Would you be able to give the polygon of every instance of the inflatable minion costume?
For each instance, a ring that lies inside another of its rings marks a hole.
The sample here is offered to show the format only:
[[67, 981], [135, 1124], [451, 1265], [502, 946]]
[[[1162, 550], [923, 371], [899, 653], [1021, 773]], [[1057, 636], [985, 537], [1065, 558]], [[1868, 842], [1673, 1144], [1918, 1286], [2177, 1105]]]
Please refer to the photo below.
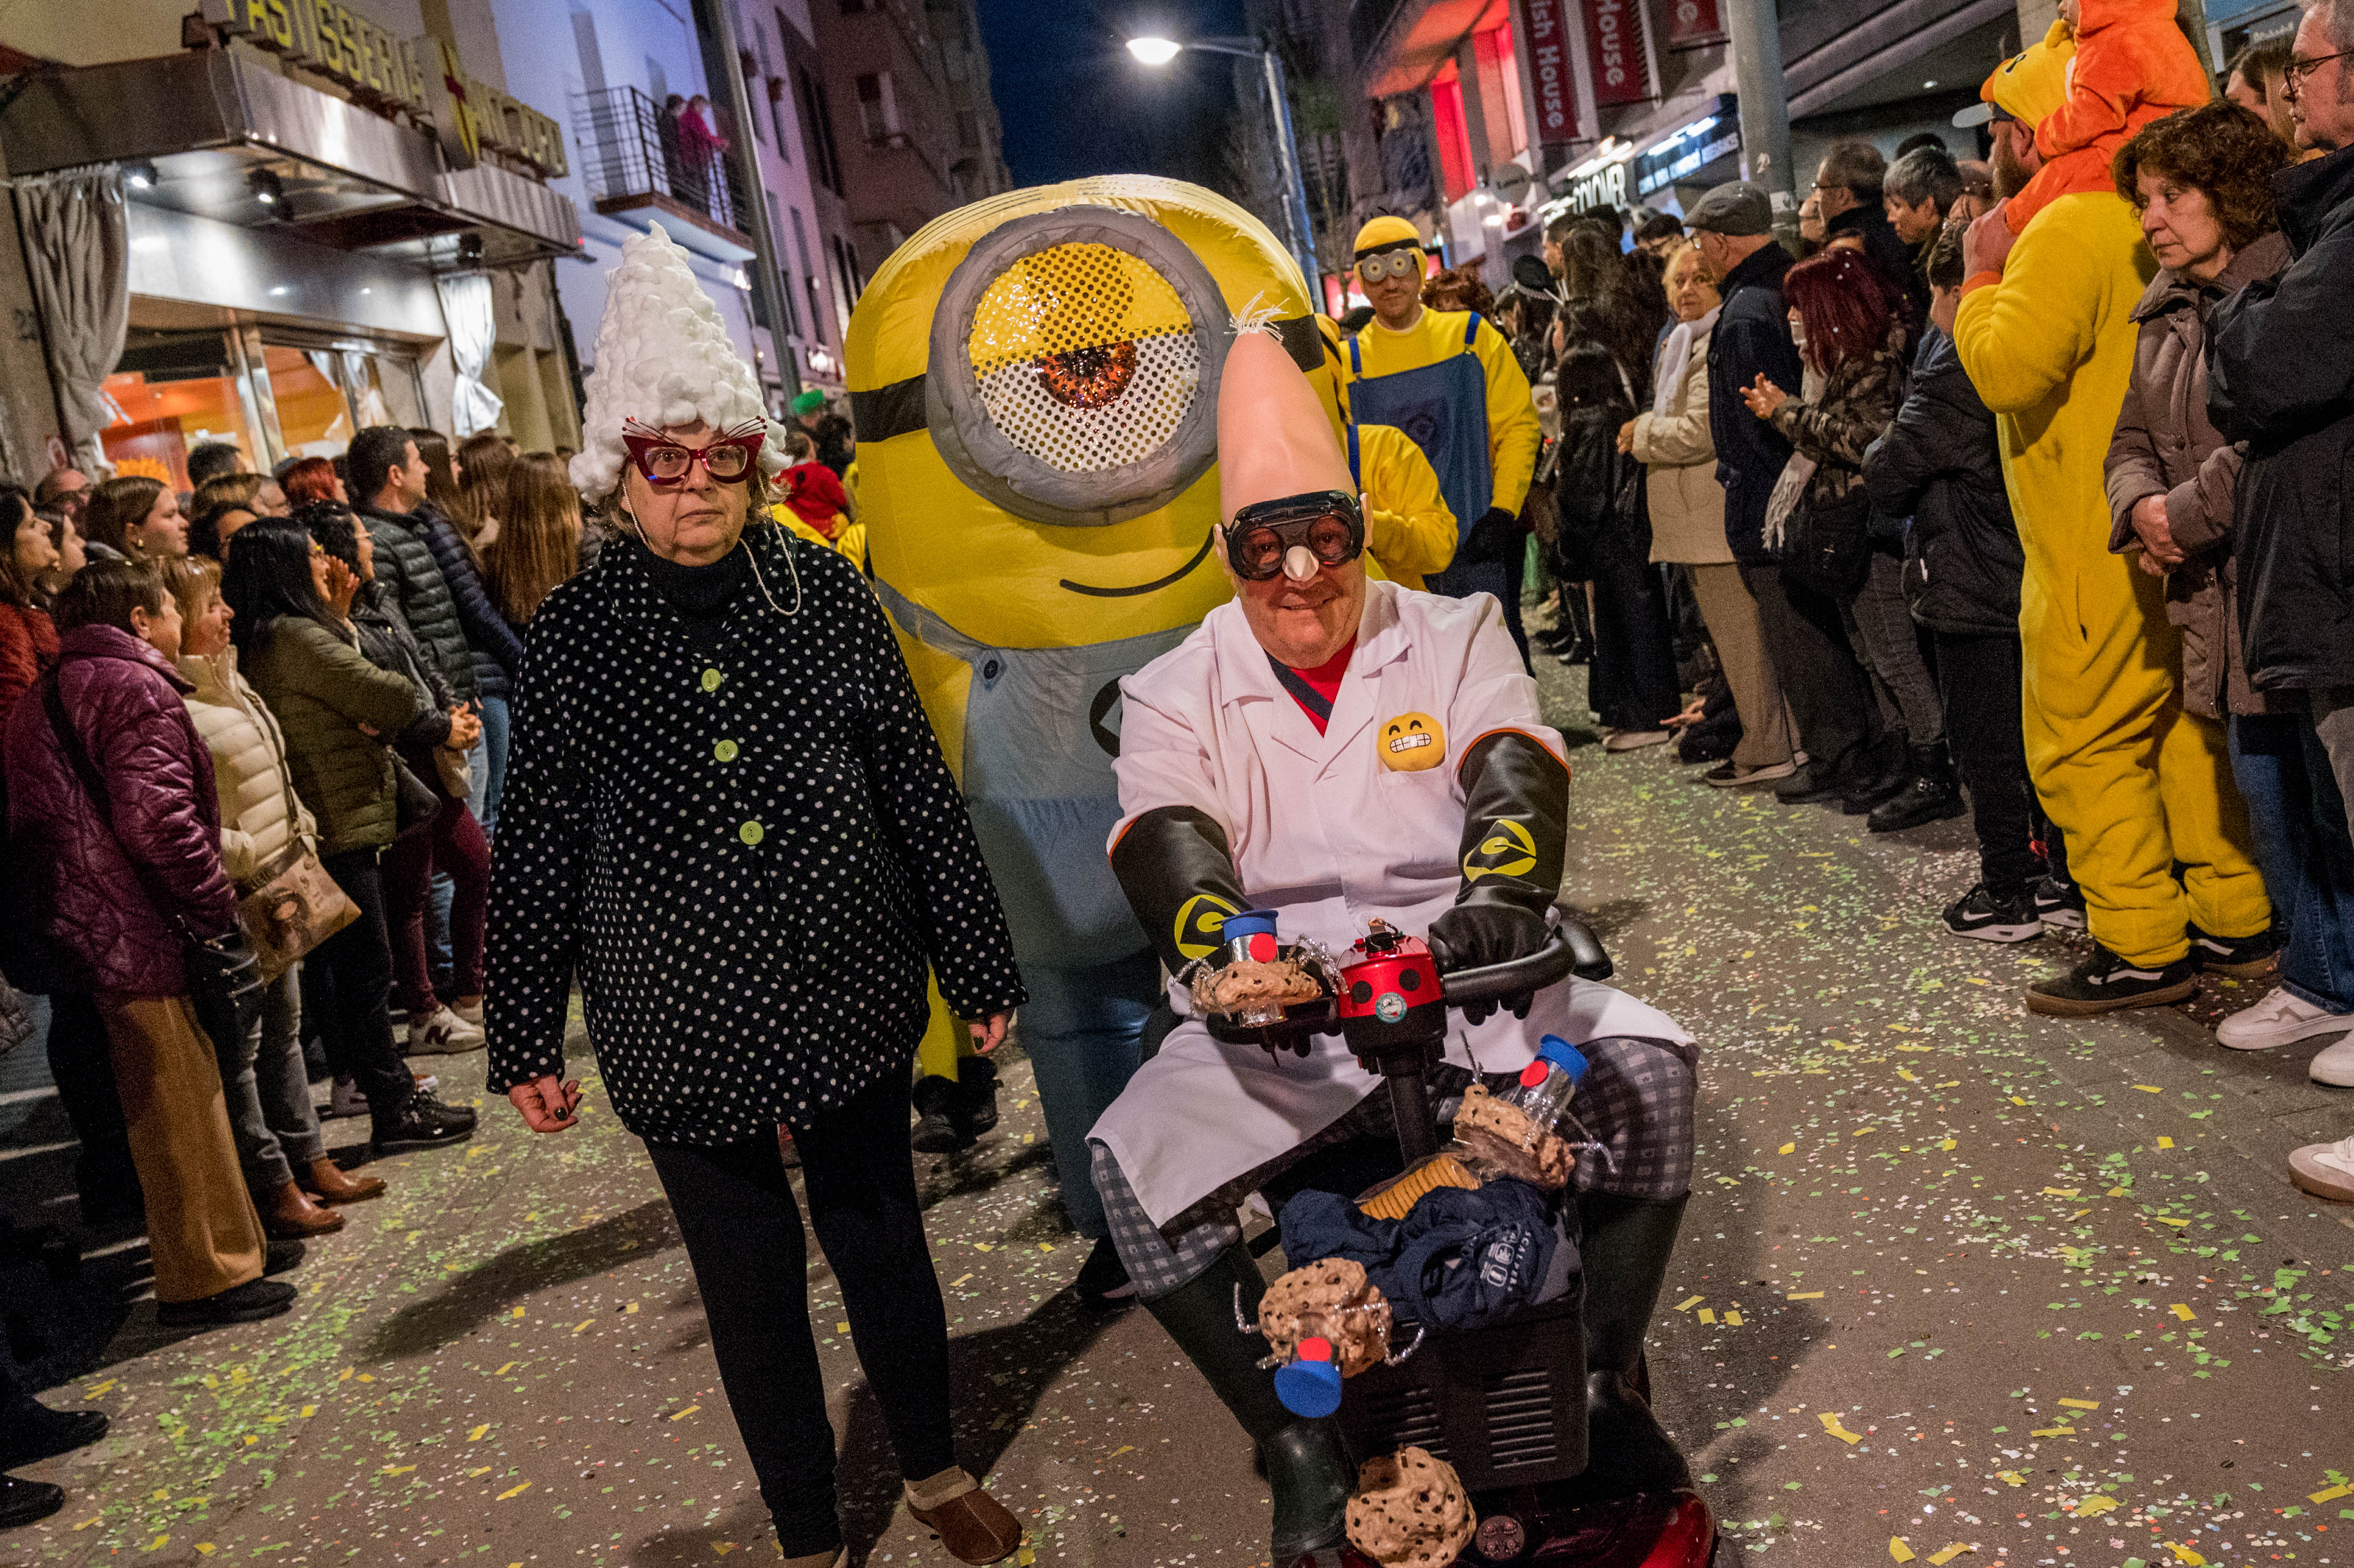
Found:
[[[907, 241], [874, 276], [852, 319], [846, 350], [872, 577], [970, 810], [1006, 910], [1029, 996], [1020, 1034], [1036, 1074], [1067, 1213], [1082, 1236], [1108, 1234], [1089, 1173], [1086, 1133], [1136, 1069], [1140, 1032], [1161, 991], [1158, 959], [1111, 874], [1102, 847], [1119, 810], [1111, 763], [1119, 745], [1119, 681], [1173, 647], [1231, 590], [1210, 553], [1218, 514], [1215, 416], [1219, 376], [1238, 314], [1266, 320], [1330, 405], [1331, 378], [1300, 273], [1257, 219], [1207, 190], [1155, 177], [1109, 176], [1014, 192], [942, 217]], [[934, 1078], [972, 1074], [945, 1012], [937, 1008], [922, 1066]], [[1108, 1246], [1092, 1277], [1119, 1279]]]

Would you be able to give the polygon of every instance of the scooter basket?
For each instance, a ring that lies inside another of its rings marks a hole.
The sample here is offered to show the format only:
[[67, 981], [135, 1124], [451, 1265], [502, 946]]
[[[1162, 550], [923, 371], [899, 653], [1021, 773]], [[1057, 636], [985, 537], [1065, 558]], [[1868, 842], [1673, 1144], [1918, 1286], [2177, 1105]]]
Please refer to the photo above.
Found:
[[[1500, 1324], [1471, 1332], [1430, 1332], [1416, 1353], [1398, 1366], [1375, 1366], [1348, 1381], [1336, 1420], [1352, 1459], [1358, 1463], [1413, 1444], [1452, 1464], [1466, 1488], [1474, 1492], [1565, 1479], [1584, 1472], [1587, 1460], [1585, 1340], [1581, 1287]], [[1413, 1340], [1412, 1325], [1399, 1324], [1392, 1341], [1401, 1345]]]

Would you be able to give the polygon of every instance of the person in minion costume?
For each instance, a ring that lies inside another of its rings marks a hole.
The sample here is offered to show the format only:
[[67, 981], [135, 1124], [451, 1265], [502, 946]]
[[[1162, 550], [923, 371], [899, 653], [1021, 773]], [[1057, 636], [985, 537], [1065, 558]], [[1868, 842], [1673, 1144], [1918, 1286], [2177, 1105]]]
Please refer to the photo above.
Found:
[[1376, 316], [1346, 343], [1341, 368], [1351, 416], [1362, 426], [1387, 426], [1403, 431], [1426, 456], [1459, 527], [1453, 564], [1425, 580], [1428, 591], [1457, 598], [1485, 591], [1500, 599], [1508, 630], [1526, 662], [1527, 643], [1519, 615], [1525, 541], [1519, 519], [1541, 444], [1541, 429], [1529, 383], [1504, 335], [1474, 313], [1431, 311], [1419, 299], [1428, 262], [1420, 235], [1405, 218], [1384, 215], [1366, 222], [1354, 239], [1355, 271]]
[[[2157, 268], [2135, 212], [2101, 171], [2049, 201], [2013, 239], [2000, 207], [1973, 224], [1965, 245], [1966, 281], [1952, 336], [1971, 382], [1996, 415], [2006, 482], [2026, 557], [2020, 617], [2026, 755], [2042, 808], [2066, 835], [2070, 873], [2083, 887], [2095, 951], [2073, 971], [2032, 983], [2024, 1001], [2036, 1012], [2070, 1017], [2177, 1001], [2193, 993], [2202, 967], [2245, 972], [2278, 945], [2220, 725], [2183, 711], [2178, 696], [2179, 636], [2167, 620], [2160, 582], [2109, 549], [2104, 460], [2128, 387], [2138, 331], [2134, 312]], [[2037, 127], [2065, 102], [2073, 44], [2059, 26], [1994, 71], [1957, 123], [1992, 122], [1997, 189], [2015, 196], [2041, 167]]]
[[[1107, 866], [1102, 844], [1119, 810], [1112, 766], [1121, 741], [1120, 680], [1174, 646], [1232, 590], [1212, 555], [1218, 515], [1216, 392], [1238, 316], [1269, 330], [1331, 408], [1336, 400], [1304, 278], [1261, 222], [1211, 191], [1161, 177], [1116, 175], [1011, 192], [943, 216], [916, 235], [878, 269], [854, 313], [845, 347], [869, 572], [966, 800], [1008, 916], [1029, 996], [1019, 1035], [1035, 1072], [1066, 1212], [1078, 1234], [1097, 1242], [1077, 1280], [1082, 1298], [1101, 1304], [1129, 1294], [1088, 1171], [1086, 1133], [1138, 1066], [1141, 1029], [1162, 991], [1159, 959]], [[969, 1136], [991, 1119], [989, 1064], [960, 1054], [961, 1034], [936, 1000], [934, 1024], [921, 1052], [917, 1109]]]
[[1333, 401], [1325, 411], [1341, 431], [1349, 471], [1362, 499], [1368, 556], [1382, 575], [1405, 588], [1426, 589], [1427, 577], [1446, 571], [1456, 553], [1458, 529], [1431, 465], [1413, 439], [1394, 426], [1358, 424], [1350, 418], [1345, 391], [1341, 383], [1341, 337], [1337, 323], [1320, 313], [1316, 320], [1332, 376]]

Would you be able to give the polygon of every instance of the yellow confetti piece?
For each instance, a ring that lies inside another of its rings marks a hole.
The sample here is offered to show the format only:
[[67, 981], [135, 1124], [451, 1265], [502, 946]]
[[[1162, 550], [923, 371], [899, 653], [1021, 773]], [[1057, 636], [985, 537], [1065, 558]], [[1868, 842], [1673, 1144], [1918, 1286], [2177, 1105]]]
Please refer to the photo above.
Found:
[[520, 1305], [511, 1309], [510, 1318], [516, 1319], [522, 1319], [525, 1314], [525, 1308]]
[[210, 1556], [218, 1549], [215, 1543], [207, 1542], [196, 1543], [195, 1549], [201, 1556]]
[[246, 1435], [242, 1439], [243, 1446], [257, 1446], [260, 1440], [257, 1435]]
[[2052, 1187], [2046, 1187], [2041, 1190], [2041, 1195], [2056, 1196], [2073, 1199], [2081, 1196], [2078, 1189], [2059, 1189]]
[[2123, 1187], [2114, 1187], [2107, 1190], [2105, 1195], [2111, 1198], [2126, 1197], [2130, 1195], [2129, 1189]]
[[504, 1376], [518, 1363], [512, 1361], [502, 1365], [493, 1375], [497, 1376]]
[[313, 1404], [307, 1404], [301, 1407], [300, 1416], [306, 1419], [312, 1417], [315, 1414], [317, 1407]]
[[2354, 1485], [2339, 1484], [2308, 1495], [2308, 1500], [2315, 1503], [2320, 1503], [2354, 1494]]
[[2168, 1136], [2161, 1136], [2157, 1139], [2158, 1147], [2161, 1150], [2173, 1150], [2176, 1146], [2174, 1140]]
[[575, 1326], [571, 1332], [576, 1336], [594, 1325], [594, 1319], [583, 1320]]
[[1703, 1300], [1705, 1297], [1699, 1295], [1692, 1295], [1678, 1304], [1673, 1309], [1680, 1312], [1687, 1310]]
[[1699, 1321], [1704, 1324], [1713, 1324], [1717, 1320], [1715, 1312], [1711, 1308], [1702, 1308], [1696, 1315]]
[[488, 1474], [493, 1467], [486, 1466], [467, 1470], [468, 1478], [477, 1478], [483, 1475]]
[[2156, 1095], [2164, 1093], [2162, 1086], [2138, 1084], [2130, 1086], [2137, 1090]]
[[1034, 1550], [1025, 1538], [1017, 1553], [1017, 1568], [1034, 1568], [1035, 1562], [1035, 1554]]
[[1861, 1435], [1844, 1429], [1838, 1414], [1826, 1412], [1819, 1414], [1819, 1419], [1826, 1434], [1853, 1446], [1863, 1439]]
[[1975, 1544], [1964, 1543], [1954, 1543], [1931, 1555], [1927, 1562], [1941, 1568], [1964, 1553], [1976, 1553]]
[[339, 1374], [337, 1379], [338, 1383], [351, 1380], [354, 1375], [355, 1369], [347, 1365]]
[[170, 1494], [168, 1489], [159, 1489], [151, 1493], [151, 1500], [161, 1501], [168, 1499]]
[[2151, 1216], [2156, 1222], [2180, 1228], [2187, 1228], [2190, 1222], [2186, 1218], [2160, 1215]]
[[673, 1422], [682, 1420], [700, 1410], [701, 1406], [697, 1404], [684, 1408], [667, 1418]]
[[2192, 1568], [2203, 1568], [2207, 1559], [2186, 1545], [2170, 1542], [2167, 1542], [2168, 1549], [2173, 1553], [2176, 1563]]
[[624, 1308], [624, 1315], [638, 1314], [641, 1310], [641, 1304], [635, 1300], [628, 1303]]
[[987, 1254], [994, 1250], [992, 1244], [973, 1243], [974, 1249]]
[[1897, 1563], [1907, 1563], [1914, 1561], [1915, 1554], [1903, 1538], [1892, 1537], [1889, 1542], [1889, 1556]]
[[1857, 1129], [1850, 1136], [1859, 1138], [1876, 1131], [1876, 1127], [1864, 1127]]
[[1808, 1300], [1823, 1298], [1825, 1292], [1819, 1290], [1814, 1291], [1788, 1293], [1786, 1298], [1791, 1300]]
[[1795, 1152], [1797, 1146], [1793, 1140], [1779, 1147], [1777, 1153], [1787, 1155]]
[[85, 1398], [94, 1399], [105, 1393], [116, 1386], [117, 1379], [110, 1378], [85, 1391]]
[[969, 1272], [950, 1282], [950, 1288], [960, 1287], [966, 1283], [974, 1276]]
[[1737, 1310], [1728, 1310], [1723, 1316], [1723, 1322], [1729, 1326], [1742, 1326], [1744, 1321], [1742, 1314]]
[[79, 1531], [98, 1524], [101, 1522], [101, 1516], [95, 1516], [71, 1527], [74, 1531]]
[[1941, 1140], [1938, 1146], [1941, 1150], [1953, 1150], [1956, 1146], [1956, 1140], [1950, 1139]]
[[2075, 1435], [2074, 1428], [2069, 1425], [2062, 1425], [2041, 1429], [2034, 1429], [2030, 1436], [2038, 1438], [2042, 1438]]
[[2071, 1398], [2063, 1398], [2056, 1401], [2057, 1404], [2064, 1408], [2089, 1411], [2098, 1410], [2101, 1403]]
[[480, 1441], [486, 1434], [490, 1428], [489, 1423], [476, 1425], [470, 1433], [467, 1441], [471, 1443]]
[[529, 1489], [534, 1483], [526, 1480], [498, 1495], [496, 1500], [508, 1500]]
[[2089, 1208], [2076, 1210], [2070, 1217], [2071, 1220], [2079, 1219], [2088, 1214], [2093, 1211]]
[[2105, 1493], [2096, 1493], [2086, 1497], [2078, 1502], [2074, 1510], [2078, 1517], [2092, 1517], [2115, 1510], [2119, 1505], [2117, 1499]]
[[737, 1549], [737, 1544], [731, 1542], [721, 1542], [712, 1543], [716, 1554], [723, 1556]]
[[2012, 1096], [2009, 1102], [2016, 1106], [2026, 1107], [2029, 1103], [2023, 1097]]
[[2170, 1310], [2179, 1319], [2184, 1321], [2196, 1320], [2196, 1313], [2184, 1303], [2171, 1304]]
[[1023, 1144], [1027, 1145], [1032, 1144], [1034, 1140], [1035, 1136], [1034, 1132], [1025, 1132], [1023, 1138]]
[[1135, 1451], [1133, 1445], [1124, 1445], [1107, 1457], [1110, 1458], [1116, 1458], [1129, 1452]]
[[850, 1330], [850, 1323], [845, 1320], [837, 1321], [835, 1329], [836, 1334], [847, 1334]]
[[145, 1552], [153, 1552], [159, 1550], [169, 1542], [169, 1534], [158, 1534], [144, 1549]]
[[2023, 1485], [2024, 1478], [2020, 1473], [2014, 1471], [1999, 1472], [1999, 1478], [2015, 1488]]
[[360, 1373], [356, 1377], [356, 1381], [365, 1383], [368, 1383], [377, 1381], [373, 1374]]
[[418, 1467], [414, 1465], [399, 1466], [388, 1466], [383, 1467], [383, 1473], [389, 1475], [397, 1475], [412, 1472]]

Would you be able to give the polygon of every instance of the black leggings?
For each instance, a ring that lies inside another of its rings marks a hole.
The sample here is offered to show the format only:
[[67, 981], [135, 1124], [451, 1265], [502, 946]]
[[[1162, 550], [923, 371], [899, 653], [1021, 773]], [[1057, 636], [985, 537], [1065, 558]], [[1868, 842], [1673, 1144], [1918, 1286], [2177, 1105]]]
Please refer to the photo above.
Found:
[[304, 1016], [314, 1019], [331, 1065], [336, 1074], [354, 1076], [368, 1101], [374, 1125], [380, 1132], [395, 1126], [415, 1093], [413, 1075], [394, 1037], [387, 1009], [393, 977], [390, 941], [377, 850], [365, 849], [322, 857], [322, 864], [360, 911], [356, 919], [313, 949], [305, 962]]
[[[648, 1150], [676, 1216], [701, 1293], [723, 1384], [787, 1558], [836, 1551], [843, 1543], [836, 1513], [834, 1443], [809, 1313], [807, 1242], [774, 1138], [720, 1147], [648, 1142]], [[954, 1467], [945, 1310], [930, 1259], [907, 1142], [910, 1075], [898, 1071], [814, 1126], [794, 1128], [814, 1231], [843, 1291], [843, 1312], [906, 1477], [923, 1480]]]

